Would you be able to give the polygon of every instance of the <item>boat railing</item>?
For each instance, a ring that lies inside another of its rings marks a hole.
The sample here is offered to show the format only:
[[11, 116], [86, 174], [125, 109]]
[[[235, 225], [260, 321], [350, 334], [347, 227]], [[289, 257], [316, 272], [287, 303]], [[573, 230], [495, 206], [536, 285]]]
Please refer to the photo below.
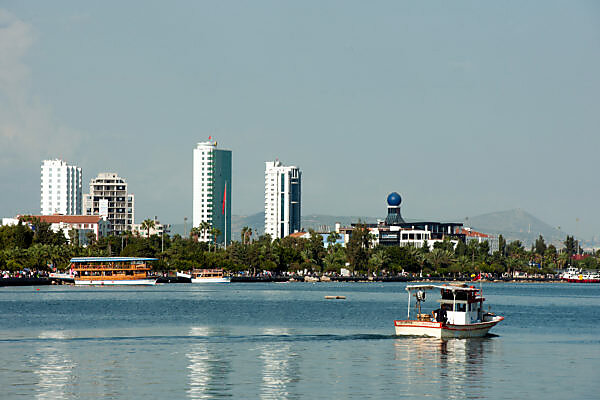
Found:
[[149, 270], [150, 268], [146, 264], [126, 265], [102, 265], [82, 264], [74, 265], [71, 267], [75, 270]]

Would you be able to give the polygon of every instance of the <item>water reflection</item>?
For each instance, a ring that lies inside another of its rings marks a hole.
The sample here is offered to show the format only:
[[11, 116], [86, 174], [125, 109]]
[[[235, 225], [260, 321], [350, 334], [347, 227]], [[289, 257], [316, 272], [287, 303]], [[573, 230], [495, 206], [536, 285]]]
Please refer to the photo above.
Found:
[[222, 328], [210, 327], [190, 327], [189, 336], [197, 339], [192, 341], [190, 347], [186, 355], [189, 362], [188, 368], [189, 386], [187, 393], [190, 399], [203, 399], [219, 397], [227, 397], [231, 396], [230, 391], [232, 386], [229, 381], [229, 377], [232, 369], [229, 355], [223, 345], [213, 341], [211, 343], [211, 338], [224, 336], [228, 333]]
[[[396, 359], [404, 362], [406, 366], [406, 380], [408, 384], [423, 385], [423, 380], [427, 379], [429, 384], [437, 386], [441, 393], [445, 393], [445, 398], [464, 398], [468, 392], [470, 397], [485, 397], [485, 392], [478, 393], [480, 385], [484, 378], [485, 370], [485, 361], [489, 353], [493, 353], [494, 340], [489, 338], [453, 339], [445, 340], [432, 338], [399, 338], [394, 341]], [[435, 370], [439, 371], [437, 376], [431, 374]]]
[[[259, 357], [263, 362], [262, 377], [262, 382], [260, 392], [260, 399], [286, 399], [294, 397], [293, 390], [299, 380], [300, 373], [299, 360], [299, 355], [293, 352], [291, 343], [278, 341], [264, 344], [258, 347]], [[288, 328], [268, 328], [263, 330], [264, 335], [269, 335], [278, 336], [291, 334]]]
[[73, 384], [74, 377], [73, 372], [76, 365], [69, 356], [69, 349], [67, 345], [65, 332], [59, 331], [47, 331], [41, 333], [38, 337], [43, 339], [36, 352], [31, 356], [30, 361], [32, 364], [34, 373], [36, 374], [38, 379], [36, 391], [36, 399], [54, 399], [67, 397], [68, 387]]

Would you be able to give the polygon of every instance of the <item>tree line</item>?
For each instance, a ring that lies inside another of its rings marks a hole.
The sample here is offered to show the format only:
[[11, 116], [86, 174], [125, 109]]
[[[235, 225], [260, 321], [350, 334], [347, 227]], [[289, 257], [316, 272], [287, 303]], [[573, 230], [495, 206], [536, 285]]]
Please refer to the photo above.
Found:
[[[253, 276], [267, 271], [275, 275], [300, 271], [317, 274], [338, 273], [344, 268], [357, 275], [395, 275], [405, 273], [438, 276], [462, 276], [481, 272], [499, 275], [516, 271], [553, 274], [558, 269], [574, 266], [586, 269], [599, 269], [600, 251], [581, 260], [574, 260], [572, 256], [579, 250], [573, 237], [568, 235], [561, 250], [547, 243], [541, 235], [529, 250], [519, 241], [508, 242], [500, 235], [498, 250], [490, 253], [489, 243], [476, 241], [460, 242], [455, 246], [449, 239], [433, 244], [431, 251], [426, 244], [422, 248], [374, 245], [374, 238], [366, 227], [360, 224], [356, 226], [345, 248], [337, 242], [340, 237], [336, 232], [330, 233], [325, 244], [321, 234], [310, 230], [308, 238], [287, 237], [273, 240], [269, 235], [253, 236], [252, 228], [244, 227], [238, 241], [233, 241], [226, 249], [212, 241], [206, 242], [197, 241], [200, 236], [216, 237], [221, 233], [206, 224], [192, 230], [187, 237], [166, 235], [136, 236], [129, 232], [116, 236], [103, 237], [96, 241], [93, 234], [87, 236], [89, 243], [84, 247], [79, 244], [79, 233], [74, 229], [69, 232], [69, 240], [60, 232], [54, 233], [48, 224], [34, 219], [14, 226], [0, 226], [0, 270], [16, 271], [26, 268], [40, 270], [67, 269], [71, 257], [98, 256], [129, 256], [158, 258], [153, 267], [156, 271], [189, 270], [196, 268], [222, 268], [231, 272], [245, 271]], [[153, 225], [151, 220], [145, 220], [143, 229], [149, 234]]]

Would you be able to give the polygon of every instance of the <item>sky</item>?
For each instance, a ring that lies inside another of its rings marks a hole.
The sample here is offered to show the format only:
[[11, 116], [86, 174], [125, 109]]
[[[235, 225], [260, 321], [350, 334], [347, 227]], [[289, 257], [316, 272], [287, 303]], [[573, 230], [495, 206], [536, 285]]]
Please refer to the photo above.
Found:
[[185, 216], [192, 218], [192, 153], [196, 143], [215, 136], [219, 146], [233, 151], [232, 214], [251, 215], [264, 209], [264, 161], [277, 159], [303, 169], [302, 214], [385, 216], [387, 193], [397, 190], [403, 197], [403, 217], [449, 220], [520, 207], [561, 230], [587, 238], [600, 235], [598, 156], [600, 149], [600, 3], [593, 1], [533, 1], [473, 2], [335, 1], [148, 1], [138, 2], [24, 1], [0, 0], [0, 216], [40, 212], [40, 166], [43, 159], [59, 158], [83, 168], [84, 193], [98, 172], [115, 172], [126, 179], [136, 198], [136, 222], [156, 215], [161, 222], [182, 223]]

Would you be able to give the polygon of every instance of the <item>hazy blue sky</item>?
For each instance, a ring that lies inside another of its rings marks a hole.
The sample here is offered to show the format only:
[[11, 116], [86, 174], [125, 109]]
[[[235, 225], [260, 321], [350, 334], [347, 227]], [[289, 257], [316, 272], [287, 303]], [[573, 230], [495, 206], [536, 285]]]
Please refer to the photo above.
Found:
[[403, 215], [409, 218], [453, 219], [520, 207], [551, 224], [589, 237], [599, 234], [600, 70], [600, 3], [595, 1], [410, 2], [392, 1], [271, 1], [157, 2], [5, 1], [0, 2], [0, 216], [40, 211], [40, 160], [60, 157], [83, 168], [85, 193], [90, 179], [103, 171], [114, 171], [126, 178], [136, 198], [136, 221], [156, 215], [164, 222], [180, 223], [192, 214], [192, 151], [196, 143], [214, 135], [221, 146], [233, 150], [233, 212], [238, 215], [259, 212], [264, 208], [264, 161], [278, 158], [303, 170], [303, 213], [383, 216], [386, 194], [395, 189], [403, 196]]

